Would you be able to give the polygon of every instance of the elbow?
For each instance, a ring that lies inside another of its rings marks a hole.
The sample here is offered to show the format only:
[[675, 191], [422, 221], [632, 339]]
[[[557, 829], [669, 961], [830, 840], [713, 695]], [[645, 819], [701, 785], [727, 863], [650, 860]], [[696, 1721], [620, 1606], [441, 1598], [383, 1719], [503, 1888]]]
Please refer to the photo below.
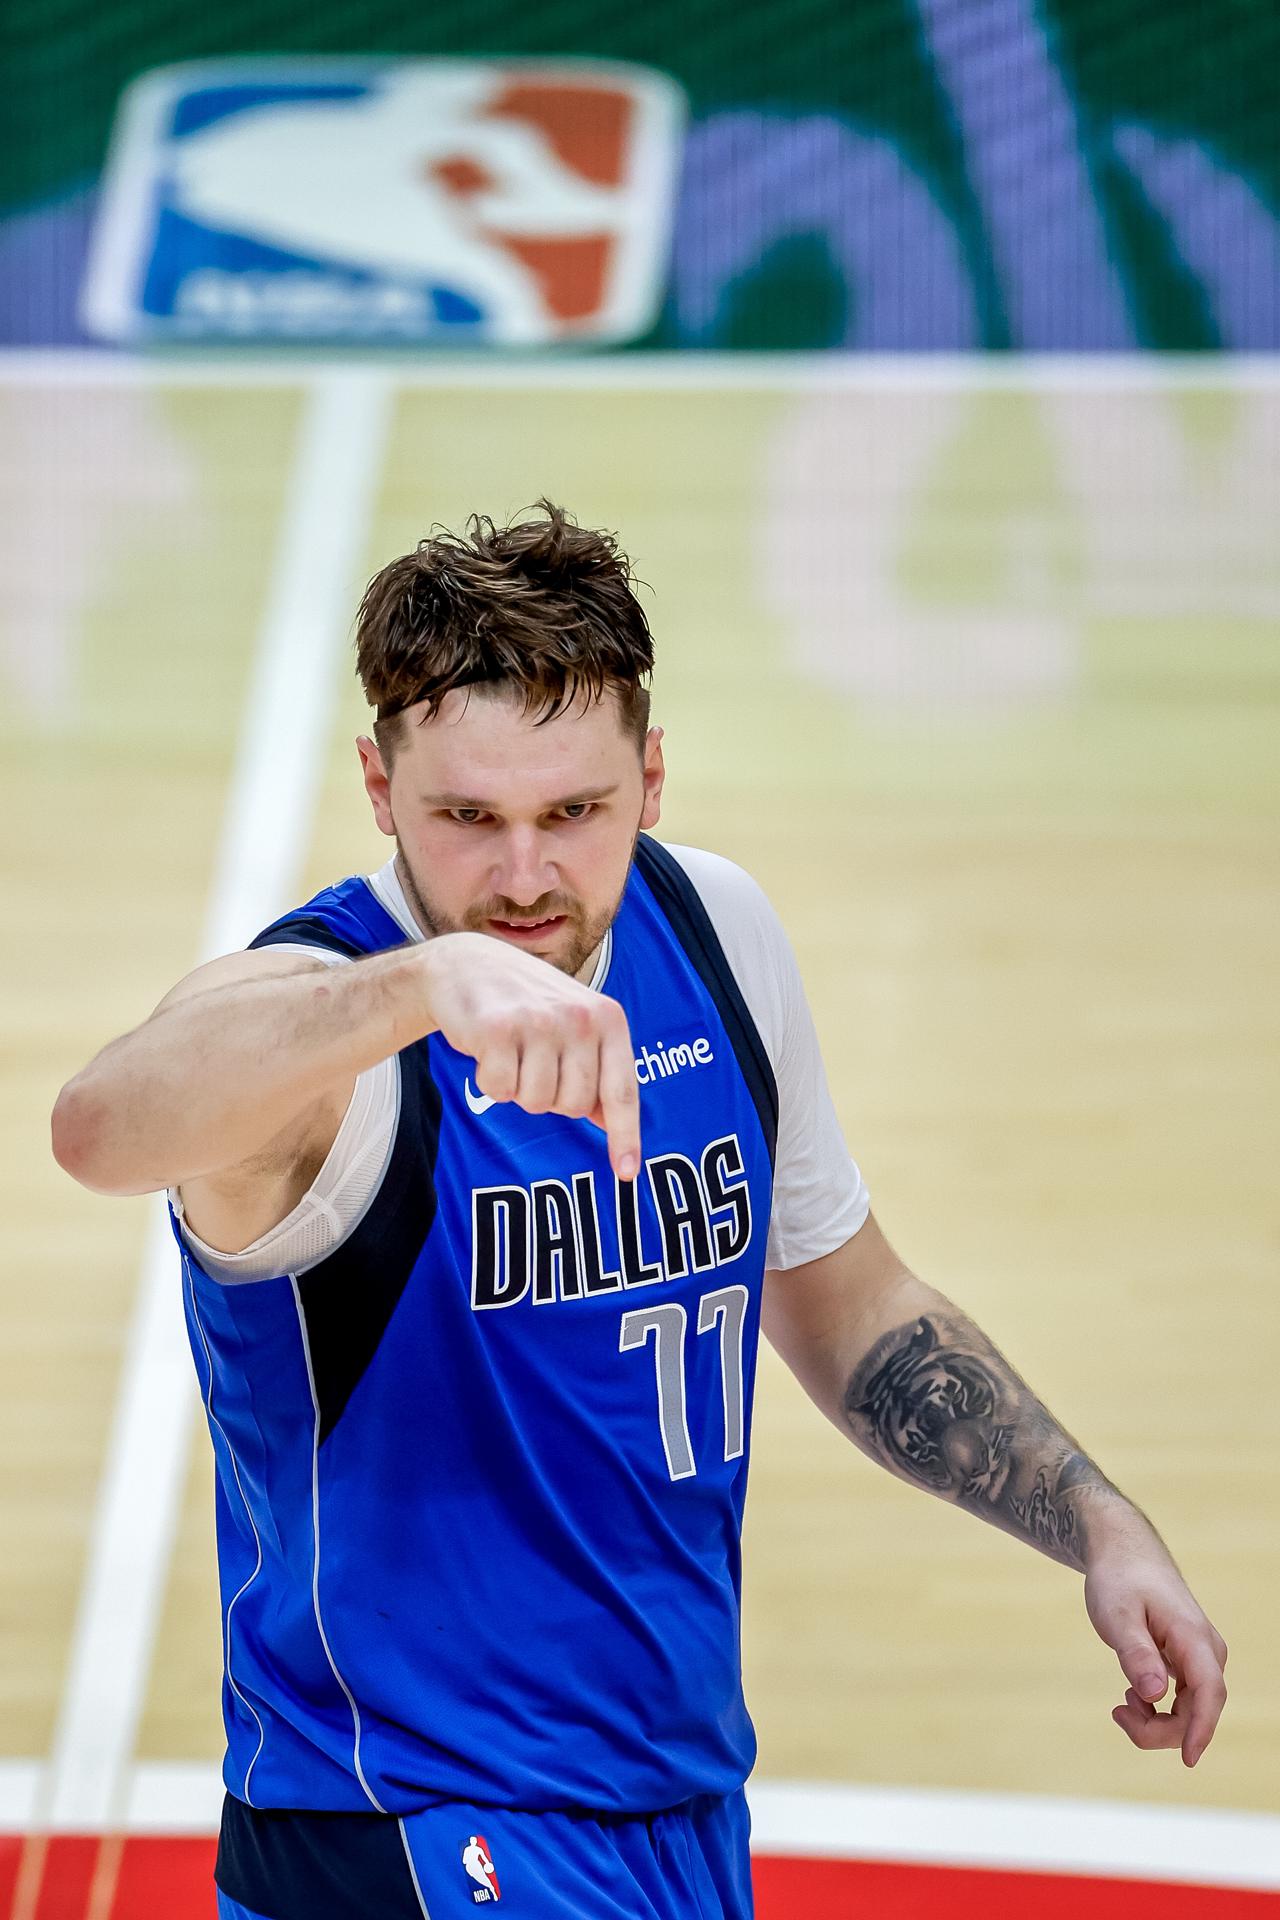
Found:
[[110, 1164], [108, 1115], [101, 1102], [83, 1083], [79, 1075], [61, 1089], [51, 1114], [51, 1147], [56, 1163], [80, 1184], [93, 1191], [108, 1194], [141, 1191], [136, 1185], [120, 1185]]
[[76, 1078], [62, 1088], [55, 1103], [51, 1117], [51, 1140], [53, 1156], [58, 1165], [79, 1182], [89, 1185], [94, 1155], [95, 1137], [100, 1131], [100, 1120], [93, 1111], [93, 1104]]

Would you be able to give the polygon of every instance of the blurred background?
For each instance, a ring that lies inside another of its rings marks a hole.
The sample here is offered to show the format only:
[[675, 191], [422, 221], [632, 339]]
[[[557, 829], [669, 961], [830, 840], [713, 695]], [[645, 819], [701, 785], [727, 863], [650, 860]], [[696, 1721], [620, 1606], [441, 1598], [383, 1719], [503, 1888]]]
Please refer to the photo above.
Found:
[[1271, 0], [902, 0], [603, 9], [574, 0], [491, 0], [447, 12], [336, 0], [197, 8], [11, 0], [0, 162], [0, 845], [3, 849], [0, 1364], [0, 1920], [206, 1915], [219, 1800], [221, 1633], [213, 1554], [212, 1462], [159, 1203], [92, 1196], [52, 1162], [47, 1117], [60, 1085], [203, 957], [241, 945], [288, 904], [388, 856], [359, 785], [350, 621], [365, 579], [430, 528], [552, 497], [620, 536], [645, 584], [671, 779], [661, 833], [735, 858], [768, 889], [798, 949], [844, 1129], [886, 1233], [909, 1264], [967, 1309], [1160, 1531], [1231, 1648], [1228, 1711], [1200, 1766], [1136, 1751], [1108, 1718], [1124, 1683], [1086, 1620], [1077, 1576], [879, 1473], [762, 1356], [745, 1552], [744, 1661], [761, 1754], [752, 1790], [760, 1916], [933, 1913], [1244, 1916], [1280, 1913], [1276, 1213], [1280, 578], [1280, 11]]

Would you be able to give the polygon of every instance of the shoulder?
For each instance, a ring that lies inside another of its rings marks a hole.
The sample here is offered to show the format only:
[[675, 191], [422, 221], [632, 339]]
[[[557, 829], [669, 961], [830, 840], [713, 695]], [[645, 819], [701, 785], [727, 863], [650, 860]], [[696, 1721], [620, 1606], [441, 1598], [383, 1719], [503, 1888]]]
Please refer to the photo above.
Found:
[[696, 891], [728, 955], [731, 944], [736, 949], [763, 936], [768, 946], [788, 947], [786, 935], [776, 911], [761, 885], [744, 869], [726, 857], [708, 850], [664, 842], [666, 852], [676, 861]]
[[795, 958], [782, 923], [763, 888], [745, 869], [723, 856], [703, 849], [663, 842], [666, 852], [673, 858], [696, 891], [776, 1069], [800, 987]]
[[286, 976], [323, 969], [328, 965], [342, 962], [347, 956], [309, 944], [284, 942], [261, 949], [235, 950], [203, 962], [169, 989], [153, 1010], [152, 1018], [179, 1003], [215, 989], [243, 985], [255, 980]]
[[756, 880], [743, 868], [724, 856], [705, 849], [663, 841], [664, 850], [677, 862], [699, 893], [709, 910], [714, 906], [732, 912], [772, 915], [773, 910], [764, 891]]
[[368, 875], [352, 875], [312, 896], [310, 900], [282, 915], [256, 935], [249, 945], [254, 950], [283, 945], [316, 947], [350, 959], [403, 943], [406, 933], [377, 894]]

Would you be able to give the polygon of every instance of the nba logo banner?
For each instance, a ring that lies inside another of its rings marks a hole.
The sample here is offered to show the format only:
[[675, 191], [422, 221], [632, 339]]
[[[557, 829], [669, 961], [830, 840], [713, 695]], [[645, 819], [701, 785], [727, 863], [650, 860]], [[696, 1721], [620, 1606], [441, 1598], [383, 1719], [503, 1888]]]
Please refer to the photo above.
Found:
[[624, 342], [650, 328], [662, 299], [684, 116], [683, 98], [669, 78], [651, 69], [585, 60], [303, 60], [278, 58], [204, 62], [157, 70], [134, 83], [121, 102], [81, 299], [86, 329], [114, 342], [377, 342], [520, 346]]

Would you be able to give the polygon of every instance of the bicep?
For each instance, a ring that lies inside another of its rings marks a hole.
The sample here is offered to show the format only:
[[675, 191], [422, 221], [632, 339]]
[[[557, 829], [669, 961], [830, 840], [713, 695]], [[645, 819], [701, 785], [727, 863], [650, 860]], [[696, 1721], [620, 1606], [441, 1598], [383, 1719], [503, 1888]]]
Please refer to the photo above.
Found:
[[[354, 1094], [355, 1078], [349, 1075], [291, 1117], [275, 1135], [243, 1160], [186, 1180], [175, 1192], [191, 1229], [212, 1246], [235, 1253], [285, 1218], [309, 1187], [332, 1146]], [[319, 949], [305, 951], [276, 946], [222, 955], [193, 970], [162, 999], [151, 1018], [161, 1017], [169, 1008], [212, 991], [265, 979], [291, 977], [349, 963], [345, 957]]]
[[158, 1003], [149, 1017], [154, 1019], [174, 1006], [208, 992], [263, 979], [276, 978], [322, 970], [332, 964], [343, 964], [345, 955], [324, 955], [318, 948], [309, 951], [279, 946], [238, 951], [218, 956], [198, 966], [172, 987]]

